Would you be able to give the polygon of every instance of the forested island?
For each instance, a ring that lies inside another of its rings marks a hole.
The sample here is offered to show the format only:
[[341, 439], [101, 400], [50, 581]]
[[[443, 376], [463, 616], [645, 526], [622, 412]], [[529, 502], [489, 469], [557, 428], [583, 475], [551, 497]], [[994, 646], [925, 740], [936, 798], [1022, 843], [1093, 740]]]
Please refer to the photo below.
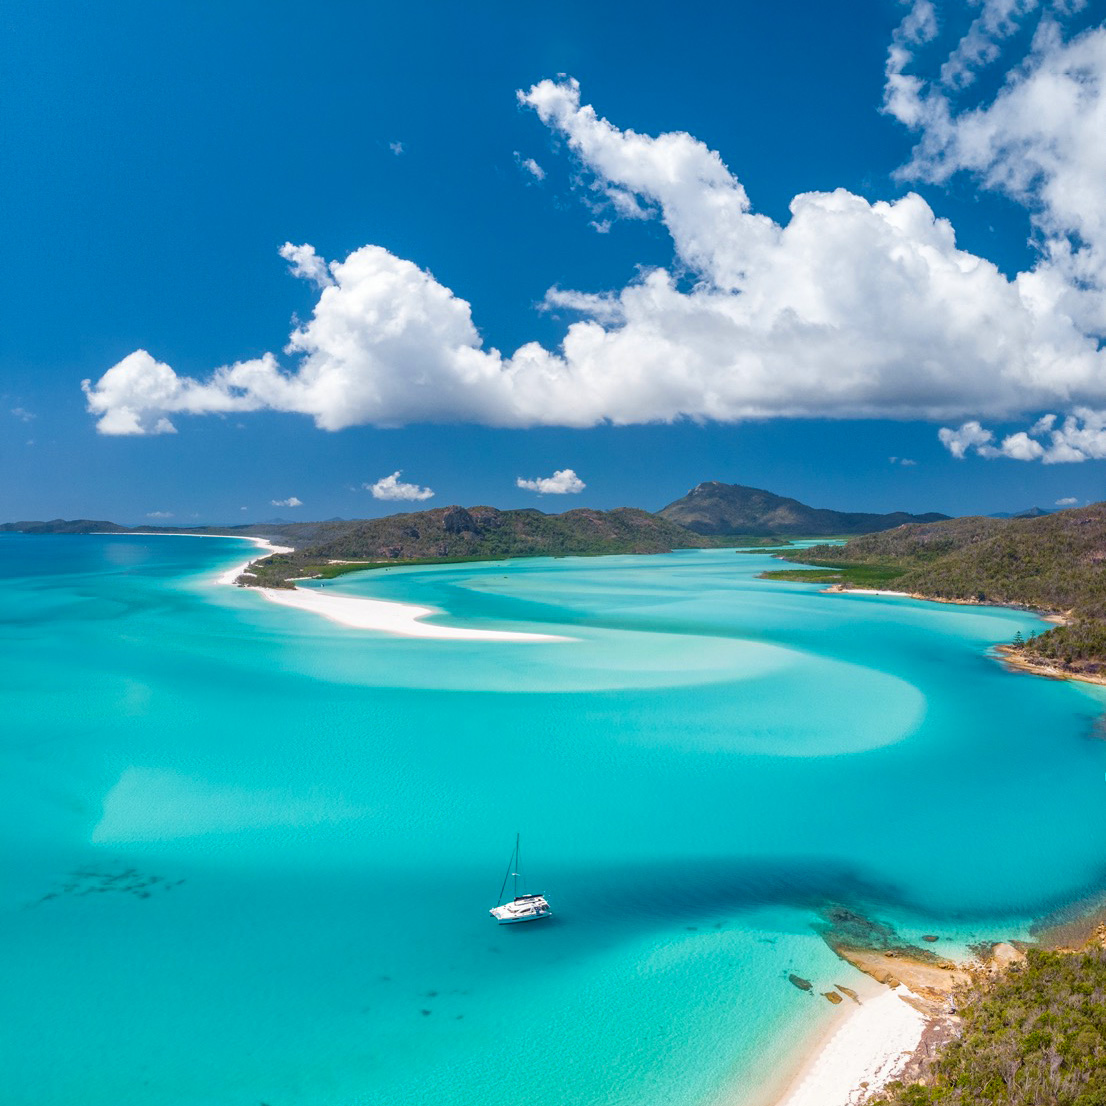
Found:
[[864, 588], [892, 588], [922, 597], [946, 601], [1018, 606], [1052, 616], [1059, 624], [1046, 632], [1013, 641], [1006, 649], [1012, 660], [1045, 673], [1097, 678], [1106, 675], [1106, 502], [1035, 517], [1013, 518], [970, 517], [904, 527], [854, 538], [841, 545], [820, 545], [781, 554], [781, 558], [819, 567], [775, 572], [765, 576]]
[[278, 553], [253, 563], [239, 582], [247, 586], [292, 587], [294, 579], [309, 576], [329, 578], [346, 572], [393, 565], [440, 563], [536, 556], [579, 556], [665, 553], [677, 548], [701, 548], [722, 544], [718, 539], [699, 535], [640, 509], [622, 508], [609, 511], [579, 509], [552, 516], [533, 509], [501, 510], [486, 506], [468, 508], [454, 506], [375, 519], [320, 525], [308, 540], [289, 553]]
[[87, 519], [0, 523], [0, 531], [34, 534], [189, 533], [261, 538], [292, 550], [260, 559], [238, 580], [242, 585], [291, 588], [296, 578], [324, 577], [389, 565], [436, 563], [538, 556], [576, 556], [665, 553], [676, 549], [736, 546], [757, 547], [788, 545], [793, 536], [822, 537], [884, 529], [907, 522], [945, 518], [941, 515], [876, 514], [817, 509], [766, 490], [714, 482], [702, 483], [657, 513], [631, 507], [602, 510], [582, 508], [552, 515], [533, 508], [502, 510], [489, 506], [451, 506], [378, 518], [297, 523], [284, 521], [226, 527], [123, 526], [113, 522]]

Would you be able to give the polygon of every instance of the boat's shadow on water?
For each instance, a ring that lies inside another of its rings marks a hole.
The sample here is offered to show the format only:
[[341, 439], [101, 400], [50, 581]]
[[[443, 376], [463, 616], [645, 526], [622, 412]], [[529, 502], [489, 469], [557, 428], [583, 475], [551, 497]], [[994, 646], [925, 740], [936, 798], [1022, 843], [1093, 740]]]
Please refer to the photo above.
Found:
[[1106, 888], [1106, 864], [1084, 885], [1050, 897], [993, 903], [980, 910], [951, 910], [910, 894], [896, 884], [867, 876], [857, 866], [817, 859], [771, 857], [762, 859], [677, 861], [547, 873], [552, 915], [534, 924], [500, 927], [532, 937], [541, 933], [586, 936], [587, 942], [605, 946], [625, 939], [628, 930], [647, 931], [684, 924], [684, 929], [719, 928], [761, 908], [781, 907], [795, 909], [795, 931], [828, 930], [829, 919], [840, 907], [871, 918], [884, 912], [958, 924], [1065, 917], [1101, 904]]

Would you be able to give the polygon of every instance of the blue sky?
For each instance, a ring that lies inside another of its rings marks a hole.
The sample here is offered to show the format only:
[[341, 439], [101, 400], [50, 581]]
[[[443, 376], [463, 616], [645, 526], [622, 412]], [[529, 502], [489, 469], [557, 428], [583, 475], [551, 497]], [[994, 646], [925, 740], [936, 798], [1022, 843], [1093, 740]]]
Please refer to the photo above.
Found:
[[[180, 522], [368, 516], [447, 503], [658, 508], [707, 478], [745, 483], [844, 509], [984, 512], [1103, 498], [1106, 210], [1093, 135], [1102, 111], [1104, 4], [1024, 3], [1016, 21], [1002, 3], [621, 4], [418, 6], [271, 3], [86, 5], [45, 2], [7, 4], [0, 39], [0, 211], [7, 250], [0, 366], [0, 515]], [[571, 469], [586, 486], [575, 494], [538, 494], [515, 483]], [[366, 487], [397, 471], [433, 499], [376, 499]], [[311, 244], [317, 283], [291, 275], [282, 244]], [[806, 205], [806, 235], [789, 226], [792, 199], [812, 192], [839, 197]], [[598, 301], [546, 296], [550, 288], [606, 295]], [[221, 381], [213, 372], [238, 362], [251, 375]], [[924, 204], [884, 210], [914, 192]], [[299, 327], [300, 351], [281, 352]]]

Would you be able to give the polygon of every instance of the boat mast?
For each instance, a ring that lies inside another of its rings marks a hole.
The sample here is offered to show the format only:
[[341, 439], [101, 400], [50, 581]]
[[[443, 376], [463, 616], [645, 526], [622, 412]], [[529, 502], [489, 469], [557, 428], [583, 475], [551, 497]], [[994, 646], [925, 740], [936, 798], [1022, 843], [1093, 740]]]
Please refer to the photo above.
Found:
[[514, 877], [514, 897], [518, 898], [519, 854], [519, 846], [520, 834], [516, 832], [516, 845], [509, 862], [508, 868], [504, 878], [499, 896], [499, 904], [501, 905], [508, 880]]

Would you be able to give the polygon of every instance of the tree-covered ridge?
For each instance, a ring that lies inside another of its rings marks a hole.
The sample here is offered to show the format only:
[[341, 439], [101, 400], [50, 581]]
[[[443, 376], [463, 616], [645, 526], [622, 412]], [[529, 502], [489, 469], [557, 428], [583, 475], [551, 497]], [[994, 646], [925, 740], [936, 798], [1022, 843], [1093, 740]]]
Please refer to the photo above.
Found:
[[922, 525], [911, 525], [850, 540], [842, 546], [818, 545], [786, 558], [824, 566], [880, 565], [890, 587], [935, 598], [1022, 606], [1065, 615], [1070, 621], [1016, 646], [1027, 659], [1039, 658], [1082, 672], [1096, 672], [1099, 665], [1106, 664], [1106, 502], [1040, 517], [1010, 519], [964, 518]]
[[332, 561], [357, 562], [353, 567], [367, 567], [373, 564], [418, 563], [531, 556], [568, 556], [664, 553], [678, 548], [705, 547], [717, 542], [639, 509], [623, 508], [608, 511], [578, 509], [552, 516], [532, 509], [502, 511], [484, 506], [469, 508], [454, 506], [414, 513], [322, 526], [309, 542], [289, 554], [279, 554], [254, 564], [243, 582], [262, 586], [288, 586], [294, 577], [335, 574]]
[[942, 1049], [920, 1083], [907, 1086], [893, 1084], [868, 1106], [1102, 1106], [1106, 1101], [1106, 952], [1101, 947], [1073, 953], [1030, 949], [1024, 963], [1014, 964], [998, 974], [979, 973], [955, 999], [961, 1022], [961, 1034]]

